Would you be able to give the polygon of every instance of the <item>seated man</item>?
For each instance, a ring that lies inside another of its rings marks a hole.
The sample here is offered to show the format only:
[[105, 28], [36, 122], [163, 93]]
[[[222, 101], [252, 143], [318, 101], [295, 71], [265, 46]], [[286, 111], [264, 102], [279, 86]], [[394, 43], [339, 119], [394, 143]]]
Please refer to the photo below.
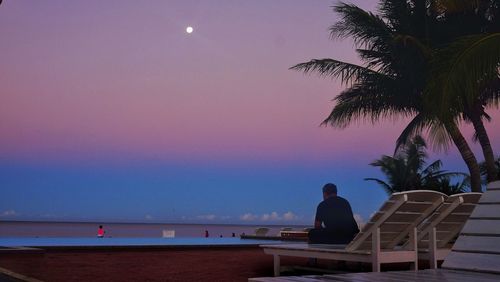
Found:
[[310, 243], [331, 244], [346, 244], [350, 242], [359, 231], [358, 225], [354, 219], [353, 213], [350, 205], [348, 201], [341, 197], [337, 196], [337, 186], [331, 183], [329, 183], [323, 186], [323, 201], [318, 205], [315, 218], [315, 228], [308, 233]]

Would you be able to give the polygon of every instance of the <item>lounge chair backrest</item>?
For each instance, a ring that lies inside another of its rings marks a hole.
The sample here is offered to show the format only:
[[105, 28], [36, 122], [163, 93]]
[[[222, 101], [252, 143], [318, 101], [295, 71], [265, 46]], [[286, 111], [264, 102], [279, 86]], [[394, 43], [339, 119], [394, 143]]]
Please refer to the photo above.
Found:
[[430, 233], [434, 227], [436, 230], [436, 247], [441, 248], [445, 248], [456, 238], [474, 209], [480, 198], [483, 193], [462, 193], [449, 196], [433, 213], [430, 217], [425, 220], [418, 228], [418, 235], [417, 239], [419, 248], [429, 248], [429, 243]]
[[500, 181], [496, 181], [488, 184], [486, 192], [482, 194], [480, 199], [462, 230], [451, 251], [447, 256], [442, 266], [442, 268], [473, 271], [500, 273]]
[[444, 200], [446, 195], [439, 192], [424, 190], [415, 190], [391, 194], [391, 196], [373, 216], [346, 248], [348, 251], [363, 250], [371, 250], [372, 234], [380, 228], [380, 249], [392, 249], [407, 237], [413, 229], [432, 213]]

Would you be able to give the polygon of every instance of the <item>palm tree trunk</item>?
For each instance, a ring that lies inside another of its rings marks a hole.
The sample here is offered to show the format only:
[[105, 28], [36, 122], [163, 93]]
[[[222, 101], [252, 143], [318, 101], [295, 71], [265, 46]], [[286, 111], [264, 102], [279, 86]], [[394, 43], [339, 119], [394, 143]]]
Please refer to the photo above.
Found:
[[445, 124], [446, 129], [452, 138], [453, 141], [459, 151], [469, 170], [471, 182], [471, 192], [482, 192], [479, 166], [477, 160], [469, 146], [467, 142], [459, 130], [456, 124], [452, 122], [449, 122]]
[[471, 121], [476, 132], [476, 135], [480, 143], [484, 155], [487, 174], [487, 182], [492, 182], [497, 180], [497, 173], [495, 165], [495, 160], [494, 155], [490, 141], [480, 114], [483, 110], [483, 106], [476, 102], [472, 109], [466, 112]]

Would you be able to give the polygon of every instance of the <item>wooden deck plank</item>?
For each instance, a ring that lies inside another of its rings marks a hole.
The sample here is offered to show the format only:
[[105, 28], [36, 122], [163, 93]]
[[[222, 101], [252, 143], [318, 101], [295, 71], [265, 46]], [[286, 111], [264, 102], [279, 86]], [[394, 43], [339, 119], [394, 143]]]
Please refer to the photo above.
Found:
[[500, 217], [500, 205], [490, 205], [478, 204], [475, 209], [471, 216], [472, 217], [480, 218], [483, 217], [490, 217], [493, 215], [498, 215], [496, 216]]
[[[336, 275], [325, 275], [323, 281], [326, 282], [336, 281], [343, 282], [369, 282], [373, 281], [373, 278], [369, 276], [359, 275], [362, 273], [355, 275], [348, 274]], [[386, 282], [395, 282], [394, 280], [390, 279], [379, 280], [381, 281]], [[378, 273], [373, 272], [369, 274], [380, 274]]]
[[469, 219], [463, 228], [461, 232], [461, 233], [470, 234], [500, 234], [500, 220], [485, 220], [473, 219]]
[[481, 197], [481, 203], [496, 203], [500, 202], [500, 190], [490, 190]]
[[470, 270], [468, 271], [488, 272], [496, 273], [500, 274], [500, 255], [493, 254], [471, 253], [458, 252], [452, 251], [446, 258], [442, 266], [444, 268], [449, 269]]
[[455, 243], [453, 247], [454, 250], [459, 251], [481, 252], [486, 253], [495, 253], [500, 255], [500, 237], [471, 236], [461, 236]]
[[500, 189], [500, 180], [498, 181], [492, 182], [487, 185], [487, 191], [491, 189], [493, 190]]
[[[337, 281], [343, 281], [348, 282], [352, 281], [367, 282], [371, 282], [372, 278], [369, 276], [363, 275], [367, 273], [356, 273], [356, 275], [354, 276], [350, 274], [334, 275], [325, 275], [326, 279], [324, 280], [329, 281], [336, 281], [332, 279], [337, 279]], [[370, 272], [374, 274], [378, 274], [380, 273]]]
[[443, 273], [443, 276], [448, 277], [455, 277], [459, 276], [469, 280], [467, 281], [498, 281], [500, 280], [500, 276], [496, 274], [467, 271], [456, 270], [446, 269], [440, 269], [436, 271]]
[[475, 281], [492, 282], [498, 282], [500, 279], [500, 275], [485, 273], [481, 273], [469, 271], [462, 271], [443, 269], [439, 269], [435, 270], [424, 270], [416, 272], [412, 271], [379, 272], [379, 273], [372, 272], [368, 273], [354, 273], [333, 275], [313, 276], [303, 276], [297, 281], [298, 276], [276, 277], [250, 278], [249, 282], [319, 282], [338, 281], [349, 282], [353, 281], [360, 282], [417, 282], [423, 281], [436, 282], [450, 281], [463, 282]]

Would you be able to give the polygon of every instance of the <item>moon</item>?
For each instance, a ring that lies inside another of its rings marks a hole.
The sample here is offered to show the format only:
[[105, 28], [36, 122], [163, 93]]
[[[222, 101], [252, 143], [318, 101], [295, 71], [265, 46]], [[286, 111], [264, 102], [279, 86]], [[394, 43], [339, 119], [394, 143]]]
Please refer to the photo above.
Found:
[[189, 26], [186, 28], [186, 32], [189, 34], [191, 34], [193, 31], [194, 30], [193, 27]]

